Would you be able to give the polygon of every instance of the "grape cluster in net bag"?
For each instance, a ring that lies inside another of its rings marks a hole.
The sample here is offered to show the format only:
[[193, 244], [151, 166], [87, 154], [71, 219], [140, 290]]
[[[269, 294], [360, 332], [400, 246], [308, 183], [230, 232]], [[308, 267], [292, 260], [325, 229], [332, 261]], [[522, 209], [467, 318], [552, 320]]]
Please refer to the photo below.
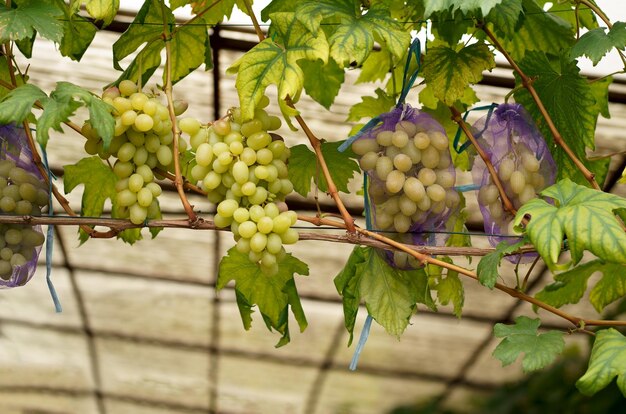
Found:
[[[445, 224], [451, 213], [457, 209], [461, 198], [454, 187], [456, 177], [449, 150], [449, 141], [444, 129], [434, 118], [404, 103], [379, 117], [379, 124], [364, 131], [352, 144], [352, 149], [359, 157], [359, 164], [367, 176], [368, 183], [367, 190], [372, 226], [376, 230], [389, 232], [388, 236], [404, 243], [421, 245], [441, 242], [443, 234], [436, 236], [437, 231], [445, 229]], [[400, 268], [420, 267], [414, 258], [403, 252], [388, 253], [390, 263]]]
[[[495, 169], [507, 195], [516, 210], [521, 206], [537, 196], [539, 192], [548, 186], [554, 184], [556, 172], [556, 165], [542, 136], [534, 124], [530, 116], [520, 104], [500, 104], [493, 113], [478, 120], [473, 126], [474, 130], [482, 131], [478, 139], [480, 147], [484, 149]], [[485, 232], [490, 235], [489, 240], [493, 247], [502, 241], [516, 240], [501, 236], [516, 235], [512, 227], [513, 214], [504, 210], [500, 195], [483, 160], [477, 157], [472, 171], [474, 183], [480, 186], [478, 201], [484, 220]]]
[[[0, 215], [40, 216], [43, 209], [47, 208], [49, 197], [48, 188], [32, 160], [32, 154], [26, 143], [26, 138], [23, 130], [10, 125], [0, 127]], [[33, 276], [41, 247], [45, 239], [40, 227], [21, 224], [0, 224], [0, 288], [9, 288], [24, 285]]]

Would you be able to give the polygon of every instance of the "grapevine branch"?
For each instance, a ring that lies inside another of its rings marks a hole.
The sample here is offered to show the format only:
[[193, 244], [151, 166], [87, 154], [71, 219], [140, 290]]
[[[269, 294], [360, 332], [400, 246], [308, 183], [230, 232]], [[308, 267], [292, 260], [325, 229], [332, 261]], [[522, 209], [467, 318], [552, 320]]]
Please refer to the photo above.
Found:
[[[184, 184], [181, 172], [179, 154], [179, 144], [180, 132], [177, 125], [172, 93], [172, 82], [171, 43], [171, 39], [174, 34], [170, 32], [169, 26], [166, 13], [163, 13], [163, 39], [165, 43], [166, 57], [165, 80], [164, 90], [167, 100], [170, 119], [172, 124], [174, 161], [174, 168], [175, 172], [174, 183], [182, 203], [184, 209], [189, 218], [190, 223], [194, 224], [198, 221], [198, 217], [194, 211], [187, 198], [184, 189]], [[163, 3], [161, 7], [165, 7]]]
[[454, 106], [450, 106], [449, 108], [452, 114], [452, 120], [458, 124], [473, 145], [476, 149], [479, 155], [485, 163], [493, 181], [498, 190], [503, 203], [504, 209], [514, 215], [517, 213], [511, 201], [507, 195], [496, 171], [488, 156], [479, 144], [467, 124], [463, 120], [461, 114]]
[[[346, 225], [346, 230], [353, 235], [355, 232], [354, 220], [347, 210], [339, 195], [339, 193], [329, 170], [321, 149], [321, 141], [314, 134], [300, 115], [296, 115], [295, 118], [309, 140], [313, 148], [319, 165], [326, 180], [329, 194], [335, 202]], [[265, 36], [255, 16], [249, 0], [243, 0], [260, 42], [265, 41]], [[294, 103], [288, 95], [285, 98], [287, 105], [295, 109]]]
[[551, 117], [545, 107], [533, 85], [533, 79], [526, 75], [515, 61], [502, 45], [489, 28], [485, 24], [480, 24], [480, 26], [497, 50], [501, 52], [514, 70], [520, 77], [522, 81], [522, 85], [527, 89], [533, 99], [546, 122], [556, 144], [560, 146], [571, 160], [581, 172], [594, 189], [601, 190], [595, 179], [595, 175], [581, 162], [573, 151], [565, 141], [560, 133], [557, 129]]

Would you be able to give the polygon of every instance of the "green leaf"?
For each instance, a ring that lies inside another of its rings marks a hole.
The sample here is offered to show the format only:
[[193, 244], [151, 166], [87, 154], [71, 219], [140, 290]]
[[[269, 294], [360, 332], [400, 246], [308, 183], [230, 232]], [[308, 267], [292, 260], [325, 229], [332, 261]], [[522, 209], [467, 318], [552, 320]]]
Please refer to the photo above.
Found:
[[290, 0], [272, 0], [261, 12], [261, 17], [262, 21], [266, 22], [270, 19], [270, 15], [276, 12], [295, 12], [297, 3]]
[[[5, 57], [0, 57], [0, 79], [8, 84], [11, 84], [12, 80], [8, 65]], [[23, 85], [28, 78], [28, 76], [17, 74], [14, 69], [14, 75], [18, 86]], [[0, 85], [0, 103], [11, 90]]]
[[548, 304], [558, 308], [566, 304], [577, 304], [584, 294], [587, 288], [587, 283], [592, 274], [603, 269], [604, 263], [598, 259], [590, 262], [582, 264], [570, 270], [558, 274], [554, 276], [555, 282], [547, 286], [535, 295], [536, 298]]
[[97, 96], [83, 88], [68, 82], [57, 82], [57, 87], [51, 94], [51, 98], [61, 102], [68, 102], [76, 98], [82, 102], [89, 110], [89, 121], [92, 127], [97, 130], [98, 134], [103, 141], [103, 146], [106, 151], [114, 135], [115, 121], [111, 113], [113, 109], [110, 105], [103, 101]]
[[[208, 24], [213, 25], [220, 23], [225, 19], [227, 20], [231, 17], [235, 4], [243, 13], [248, 14], [244, 0], [230, 0], [210, 1], [196, 2], [189, 0], [177, 0], [170, 3], [173, 10], [180, 4], [192, 4], [192, 10], [194, 14], [201, 14]], [[253, 1], [249, 0], [250, 4], [252, 5]]]
[[598, 270], [603, 273], [603, 277], [599, 280], [590, 293], [590, 302], [599, 313], [603, 311], [606, 306], [626, 295], [626, 267], [624, 264], [612, 263], [606, 263]]
[[36, 101], [46, 99], [47, 95], [38, 87], [32, 84], [24, 84], [9, 92], [0, 102], [0, 124], [4, 125], [12, 123], [21, 124], [31, 113], [33, 105]]
[[[172, 71], [172, 83], [175, 83], [184, 78], [205, 62], [206, 70], [212, 69], [211, 54], [206, 55], [210, 49], [208, 42], [208, 37], [207, 28], [203, 25], [199, 25], [204, 21], [200, 18], [195, 24], [179, 26], [171, 41]], [[162, 80], [165, 82], [165, 73]]]
[[233, 247], [228, 252], [220, 261], [217, 288], [222, 290], [231, 280], [235, 281], [235, 288], [238, 294], [238, 302], [246, 330], [250, 327], [250, 316], [252, 306], [257, 306], [269, 328], [273, 328], [284, 335], [276, 346], [285, 345], [289, 340], [287, 312], [290, 305], [302, 332], [307, 325], [294, 282], [294, 274], [309, 275], [308, 266], [290, 254], [288, 254], [278, 262], [279, 266], [278, 274], [271, 276], [265, 275], [260, 269], [259, 265], [250, 261], [247, 254], [242, 254]]
[[610, 262], [626, 263], [626, 235], [614, 213], [615, 209], [626, 208], [626, 199], [618, 196], [578, 185], [567, 179], [565, 179], [541, 191], [542, 196], [552, 198], [555, 202], [555, 206], [542, 199], [533, 199], [518, 210], [514, 223], [517, 227], [527, 214], [530, 218], [525, 230], [531, 241], [550, 269], [556, 270], [559, 256], [564, 235], [567, 237], [571, 252], [572, 264], [578, 263], [582, 257], [583, 250], [588, 250], [600, 258]]
[[364, 301], [369, 314], [390, 334], [399, 337], [405, 329], [418, 303], [422, 303], [432, 308], [436, 307], [430, 295], [427, 276], [423, 269], [413, 270], [401, 270], [391, 267], [383, 257], [384, 252], [371, 248], [356, 247], [345, 268], [335, 279], [335, 284], [339, 292], [348, 296], [344, 298], [344, 309], [348, 308], [350, 312], [346, 314], [346, 325], [352, 336], [352, 331], [359, 301]]
[[74, 60], [79, 61], [93, 40], [97, 31], [96, 26], [92, 24], [89, 20], [77, 14], [73, 14], [66, 10], [63, 31], [63, 37], [59, 49], [62, 55], [69, 57]]
[[[557, 55], [571, 46], [575, 40], [575, 32], [573, 26], [565, 20], [558, 14], [546, 12], [533, 0], [522, 0], [523, 10], [519, 24], [515, 26], [499, 26], [499, 30], [496, 34], [504, 49], [510, 53], [514, 60], [519, 61], [530, 51], [539, 51], [553, 55]], [[506, 27], [514, 30], [509, 32]], [[500, 32], [507, 30], [504, 35]]]
[[[293, 183], [295, 191], [306, 197], [311, 189], [311, 181], [314, 181], [322, 192], [328, 191], [328, 186], [326, 180], [318, 166], [316, 157], [314, 152], [308, 149], [307, 145], [301, 144], [291, 148], [289, 178]], [[322, 142], [321, 146], [321, 150], [329, 170], [334, 183], [339, 191], [349, 193], [347, 185], [349, 181], [354, 175], [354, 173], [360, 171], [358, 164], [352, 158], [357, 157], [349, 150], [339, 153], [338, 148], [344, 141], [336, 142]]]
[[358, 77], [355, 83], [373, 82], [382, 81], [390, 71], [392, 67], [392, 56], [387, 50], [382, 50], [380, 51], [373, 51], [363, 63]]
[[514, 34], [519, 27], [520, 20], [523, 12], [522, 0], [508, 0], [510, 1], [503, 2], [499, 4], [490, 11], [486, 18], [486, 22], [492, 23], [497, 32], [505, 36]]
[[304, 74], [304, 88], [308, 95], [327, 109], [329, 109], [338, 93], [344, 81], [344, 70], [340, 67], [332, 59], [325, 64], [320, 60], [313, 61], [301, 60], [299, 64]]
[[540, 369], [552, 363], [555, 359], [563, 350], [564, 344], [563, 333], [558, 331], [550, 331], [546, 333], [539, 334], [537, 331], [541, 323], [539, 319], [531, 319], [525, 316], [521, 316], [515, 319], [515, 325], [507, 325], [499, 323], [494, 326], [494, 336], [503, 339], [495, 349], [492, 355], [501, 361], [503, 366], [509, 365], [515, 361], [521, 353], [525, 354], [522, 360], [522, 365], [524, 372], [529, 372]]
[[362, 97], [362, 102], [353, 105], [350, 109], [347, 121], [351, 121], [355, 122], [360, 120], [363, 118], [373, 118], [389, 111], [395, 106], [395, 99], [387, 94], [384, 90], [377, 88], [375, 91], [377, 97], [365, 96]]
[[613, 328], [597, 331], [592, 350], [588, 369], [582, 377], [576, 382], [576, 386], [581, 393], [588, 396], [593, 395], [604, 388], [612, 382], [613, 378], [617, 377], [617, 385], [625, 397], [626, 395], [626, 339], [620, 332]]
[[571, 48], [570, 56], [574, 58], [585, 55], [592, 60], [594, 66], [598, 64], [599, 62], [611, 49], [616, 48], [623, 51], [626, 46], [626, 23], [622, 22], [615, 22], [612, 28], [606, 33], [604, 28], [600, 27], [589, 31], [581, 36], [575, 45]]
[[525, 239], [513, 244], [509, 244], [509, 242], [503, 241], [498, 244], [495, 251], [482, 257], [477, 268], [477, 272], [480, 283], [490, 289], [493, 289], [499, 276], [498, 269], [501, 261], [504, 257], [506, 255], [514, 252], [526, 243]]
[[120, 0], [88, 0], [86, 3], [86, 9], [90, 16], [94, 18], [95, 20], [99, 20], [103, 22], [103, 27], [108, 26], [113, 20], [119, 8], [120, 4]]
[[349, 334], [348, 347], [352, 343], [355, 324], [359, 309], [360, 303], [359, 283], [361, 276], [357, 271], [356, 265], [365, 261], [365, 249], [359, 246], [355, 246], [345, 266], [337, 275], [334, 279], [335, 286], [338, 292], [342, 297], [345, 326]]
[[80, 103], [70, 99], [57, 100], [53, 98], [47, 98], [42, 101], [43, 111], [37, 121], [37, 132], [36, 137], [38, 142], [45, 148], [46, 148], [49, 138], [49, 129], [51, 128], [59, 132], [63, 132], [61, 126], [63, 122], [68, 121], [70, 116], [74, 114], [75, 110], [81, 106]]
[[464, 14], [475, 13], [480, 11], [484, 17], [495, 7], [499, 4], [503, 2], [503, 0], [424, 0], [425, 12], [423, 17], [427, 18], [432, 14], [437, 12], [446, 11], [450, 9], [453, 11], [459, 10]]
[[361, 12], [360, 3], [353, 0], [310, 0], [301, 2], [296, 9], [296, 14], [301, 23], [305, 25], [312, 33], [318, 33], [320, 25], [323, 21], [332, 23], [333, 27], [329, 30], [330, 56], [342, 67], [354, 62], [360, 64], [367, 58], [373, 48], [375, 40], [380, 43], [395, 56], [399, 58], [403, 56], [410, 43], [410, 36], [396, 20], [392, 18], [386, 5], [378, 3], [372, 4], [365, 14]]
[[31, 39], [36, 31], [43, 37], [51, 40], [56, 43], [60, 43], [63, 36], [63, 25], [57, 18], [62, 16], [62, 11], [54, 5], [53, 1], [47, 0], [19, 0], [13, 2], [18, 6], [13, 9], [0, 8], [0, 42], [15, 41], [25, 39]]
[[441, 278], [436, 286], [437, 296], [440, 303], [445, 307], [449, 303], [453, 303], [453, 312], [456, 317], [461, 318], [464, 301], [464, 287], [458, 275], [458, 272], [448, 270], [447, 274], [445, 278]]
[[475, 23], [473, 19], [468, 19], [461, 13], [456, 13], [450, 9], [438, 12], [432, 20], [432, 33], [435, 39], [436, 39], [435, 44], [440, 45], [444, 43], [452, 47], [456, 46], [465, 34], [471, 29], [475, 29]]
[[280, 108], [287, 121], [293, 112], [285, 103], [285, 97], [290, 96], [293, 101], [297, 101], [303, 87], [304, 75], [300, 67], [297, 63], [300, 59], [315, 60], [320, 59], [326, 64], [328, 56], [328, 44], [323, 36], [316, 37], [305, 28], [295, 17], [294, 13], [274, 13], [272, 17], [272, 26], [276, 31], [281, 45], [268, 38], [246, 53], [228, 68], [227, 73], [237, 74], [236, 85], [239, 97], [243, 119], [247, 120], [253, 118], [255, 108], [264, 94], [267, 87], [272, 84], [277, 85]]
[[[116, 194], [115, 186], [118, 180], [117, 176], [113, 172], [99, 157], [95, 156], [94, 157], [84, 158], [74, 165], [68, 165], [64, 166], [63, 180], [65, 193], [67, 194], [80, 184], [84, 184], [84, 190], [81, 205], [81, 215], [89, 217], [100, 217], [103, 211], [103, 207], [106, 200], [110, 199], [115, 206]], [[90, 237], [81, 229], [79, 232], [79, 238], [83, 244]]]
[[451, 105], [463, 96], [468, 85], [481, 81], [483, 70], [491, 70], [495, 65], [494, 56], [484, 43], [475, 43], [462, 49], [458, 52], [454, 49], [443, 46], [430, 48], [424, 57], [423, 75], [427, 83], [432, 87], [435, 96], [446, 104]]
[[[569, 54], [565, 52], [557, 59], [551, 60], [543, 53], [529, 52], [519, 65], [527, 75], [535, 80], [533, 85], [552, 120], [565, 141], [579, 159], [595, 173], [599, 182], [603, 181], [602, 167], [607, 162], [591, 163], [586, 160], [586, 148], [594, 149], [595, 131], [598, 116], [606, 107], [606, 103], [598, 100], [607, 93], [608, 82], [589, 83], [586, 78], [580, 75], [576, 62], [569, 58]], [[523, 105], [528, 110], [540, 129], [557, 163], [558, 178], [569, 178], [579, 183], [587, 182], [575, 166], [560, 147], [555, 147], [552, 136], [540, 111], [528, 91], [522, 88], [515, 91], [515, 100]], [[518, 86], [522, 81], [517, 77]]]

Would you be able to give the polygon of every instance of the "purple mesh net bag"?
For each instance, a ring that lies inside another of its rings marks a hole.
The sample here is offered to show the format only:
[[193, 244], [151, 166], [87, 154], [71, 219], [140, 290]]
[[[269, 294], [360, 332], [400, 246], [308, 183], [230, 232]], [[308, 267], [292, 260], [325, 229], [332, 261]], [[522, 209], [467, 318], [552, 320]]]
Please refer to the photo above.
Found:
[[[539, 192], [555, 182], [556, 165], [543, 138], [530, 116], [520, 104], [500, 104], [493, 113], [478, 120], [473, 126], [474, 131], [483, 131], [478, 139], [480, 147], [486, 152], [500, 179], [507, 195], [516, 209], [537, 196]], [[515, 236], [512, 226], [513, 215], [504, 210], [497, 188], [493, 182], [485, 163], [477, 156], [472, 170], [474, 183], [480, 185], [478, 201], [484, 220], [485, 233], [493, 235], [488, 238], [491, 245], [496, 246], [500, 241], [515, 242], [515, 238], [498, 236]]]
[[[352, 149], [359, 157], [360, 166], [366, 174], [368, 183], [367, 191], [371, 228], [388, 233], [387, 236], [404, 243], [420, 245], [443, 243], [447, 237], [436, 232], [445, 229], [445, 223], [459, 205], [460, 197], [454, 187], [456, 177], [449, 150], [449, 141], [444, 128], [429, 115], [405, 104], [379, 116], [377, 124], [364, 130], [361, 135], [352, 142]], [[386, 252], [389, 263], [400, 268], [415, 268], [421, 266], [413, 257], [401, 252], [394, 253]]]
[[[49, 194], [45, 182], [32, 161], [32, 153], [27, 145], [27, 140], [23, 129], [10, 125], [0, 126], [0, 214], [16, 216], [39, 216], [44, 208], [48, 206]], [[10, 288], [24, 285], [31, 279], [35, 271], [39, 254], [45, 238], [40, 227], [20, 224], [0, 224], [0, 288]]]

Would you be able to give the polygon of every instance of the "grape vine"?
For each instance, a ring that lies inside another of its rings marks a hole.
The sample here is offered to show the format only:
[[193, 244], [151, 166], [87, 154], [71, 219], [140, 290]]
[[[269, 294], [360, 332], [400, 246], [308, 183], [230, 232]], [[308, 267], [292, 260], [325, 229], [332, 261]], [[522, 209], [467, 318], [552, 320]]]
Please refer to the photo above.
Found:
[[[14, 1], [0, 7], [0, 125], [24, 132], [23, 146], [30, 149], [29, 167], [19, 166], [0, 135], [0, 279], [34, 268], [32, 262], [45, 239], [33, 225], [80, 225], [80, 239], [117, 237], [131, 244], [142, 238], [142, 227], [148, 227], [154, 238], [165, 227], [231, 231], [236, 244], [221, 261], [217, 287], [224, 288], [232, 279], [245, 328], [249, 328], [255, 306], [268, 327], [281, 333], [280, 346], [290, 341], [287, 312], [291, 311], [302, 330], [307, 324], [293, 276], [309, 274], [308, 267], [284, 248], [303, 239], [355, 244], [354, 251], [335, 281], [344, 303], [346, 327], [352, 337], [358, 306], [365, 302], [368, 314], [393, 335], [400, 336], [420, 303], [430, 308], [451, 303], [460, 317], [465, 293], [458, 274], [561, 317], [566, 323], [562, 329], [539, 334], [540, 321], [519, 317], [513, 325], [497, 325], [494, 332], [501, 341], [494, 356], [507, 365], [524, 352], [523, 369], [541, 369], [561, 354], [564, 332], [580, 332], [596, 336], [589, 370], [578, 383], [583, 394], [600, 391], [595, 382], [606, 365], [614, 377], [624, 374], [603, 357], [612, 343], [626, 356], [626, 341], [617, 329], [598, 331], [597, 327], [626, 327], [625, 320], [594, 319], [571, 314], [559, 308], [582, 299], [592, 272], [603, 273], [588, 298], [599, 312], [625, 296], [626, 199], [603, 191], [611, 161], [622, 155], [594, 159], [596, 125], [600, 115], [608, 117], [608, 95], [613, 76], [626, 72], [626, 22], [613, 22], [592, 0], [570, 0], [553, 4], [538, 0], [478, 1], [388, 0], [341, 0], [271, 1], [260, 17], [270, 25], [266, 36], [253, 13], [250, 0], [209, 2], [146, 0], [126, 32], [113, 44], [113, 66], [123, 73], [98, 95], [65, 81], [47, 93], [31, 82], [14, 59], [16, 50], [29, 59], [36, 35], [56, 43], [62, 56], [79, 61], [98, 30], [93, 21], [108, 25], [116, 18], [118, 1], [104, 1], [98, 10], [79, 11], [81, 3]], [[235, 76], [239, 105], [212, 122], [183, 116], [188, 104], [174, 99], [174, 84], [202, 66], [212, 69], [209, 30], [231, 14], [236, 2], [250, 18], [260, 42], [226, 70]], [[303, 91], [329, 111], [345, 80], [345, 71], [359, 68], [358, 82], [377, 84], [376, 96], [366, 96], [350, 110], [349, 121], [370, 120], [352, 130], [357, 135], [342, 146], [345, 137], [318, 138], [297, 107]], [[525, 111], [521, 124], [506, 124], [497, 134], [490, 130], [494, 119], [472, 124], [462, 116], [480, 100], [474, 87], [496, 65], [495, 52], [499, 52], [511, 66], [516, 85], [509, 95]], [[75, 213], [53, 184], [39, 153], [55, 143], [49, 129], [60, 131], [63, 123], [85, 138], [85, 157], [64, 168], [64, 189], [69, 192], [84, 183], [81, 214]], [[532, 297], [526, 290], [530, 271], [513, 286], [498, 281], [502, 258], [520, 261], [522, 257], [541, 257], [556, 281]], [[482, 208], [488, 234], [496, 228], [500, 236], [519, 236], [515, 241], [482, 248], [471, 246], [467, 237], [430, 237], [431, 232], [466, 233], [465, 197], [475, 197]], [[293, 191], [307, 197], [313, 180], [315, 190], [328, 192], [340, 213], [336, 218], [319, 211], [316, 216], [299, 215], [288, 207]], [[368, 178], [364, 191], [368, 228], [357, 226], [340, 196], [358, 168]], [[596, 64], [608, 53], [617, 53], [625, 68], [592, 81], [580, 71], [580, 56], [588, 57]], [[187, 219], [163, 219], [158, 201], [166, 181], [174, 183]], [[293, 130], [300, 126], [303, 144], [289, 148], [277, 132], [284, 123]], [[346, 230], [340, 236], [294, 230], [298, 221]], [[211, 219], [186, 199], [189, 192], [201, 194], [216, 212]], [[468, 194], [457, 182], [457, 175], [469, 170], [482, 171]], [[49, 192], [68, 215], [44, 218]], [[454, 256], [482, 256], [476, 271], [454, 264]], [[193, 16], [186, 22], [176, 21], [173, 10], [190, 4]], [[162, 86], [147, 88], [165, 53]], [[411, 38], [416, 33], [427, 40], [415, 63]], [[79, 107], [86, 108], [90, 118], [80, 126], [71, 120]], [[469, 141], [467, 152], [460, 150], [454, 137], [458, 129]], [[512, 339], [516, 334], [537, 342], [538, 352]], [[270, 104], [279, 108], [283, 119], [267, 114]], [[277, 99], [272, 103], [265, 91], [276, 85]], [[419, 87], [412, 88], [411, 73], [421, 76]], [[113, 207], [109, 217], [103, 213], [107, 199]], [[584, 250], [596, 257], [583, 262]], [[626, 396], [623, 381], [617, 383]]]

